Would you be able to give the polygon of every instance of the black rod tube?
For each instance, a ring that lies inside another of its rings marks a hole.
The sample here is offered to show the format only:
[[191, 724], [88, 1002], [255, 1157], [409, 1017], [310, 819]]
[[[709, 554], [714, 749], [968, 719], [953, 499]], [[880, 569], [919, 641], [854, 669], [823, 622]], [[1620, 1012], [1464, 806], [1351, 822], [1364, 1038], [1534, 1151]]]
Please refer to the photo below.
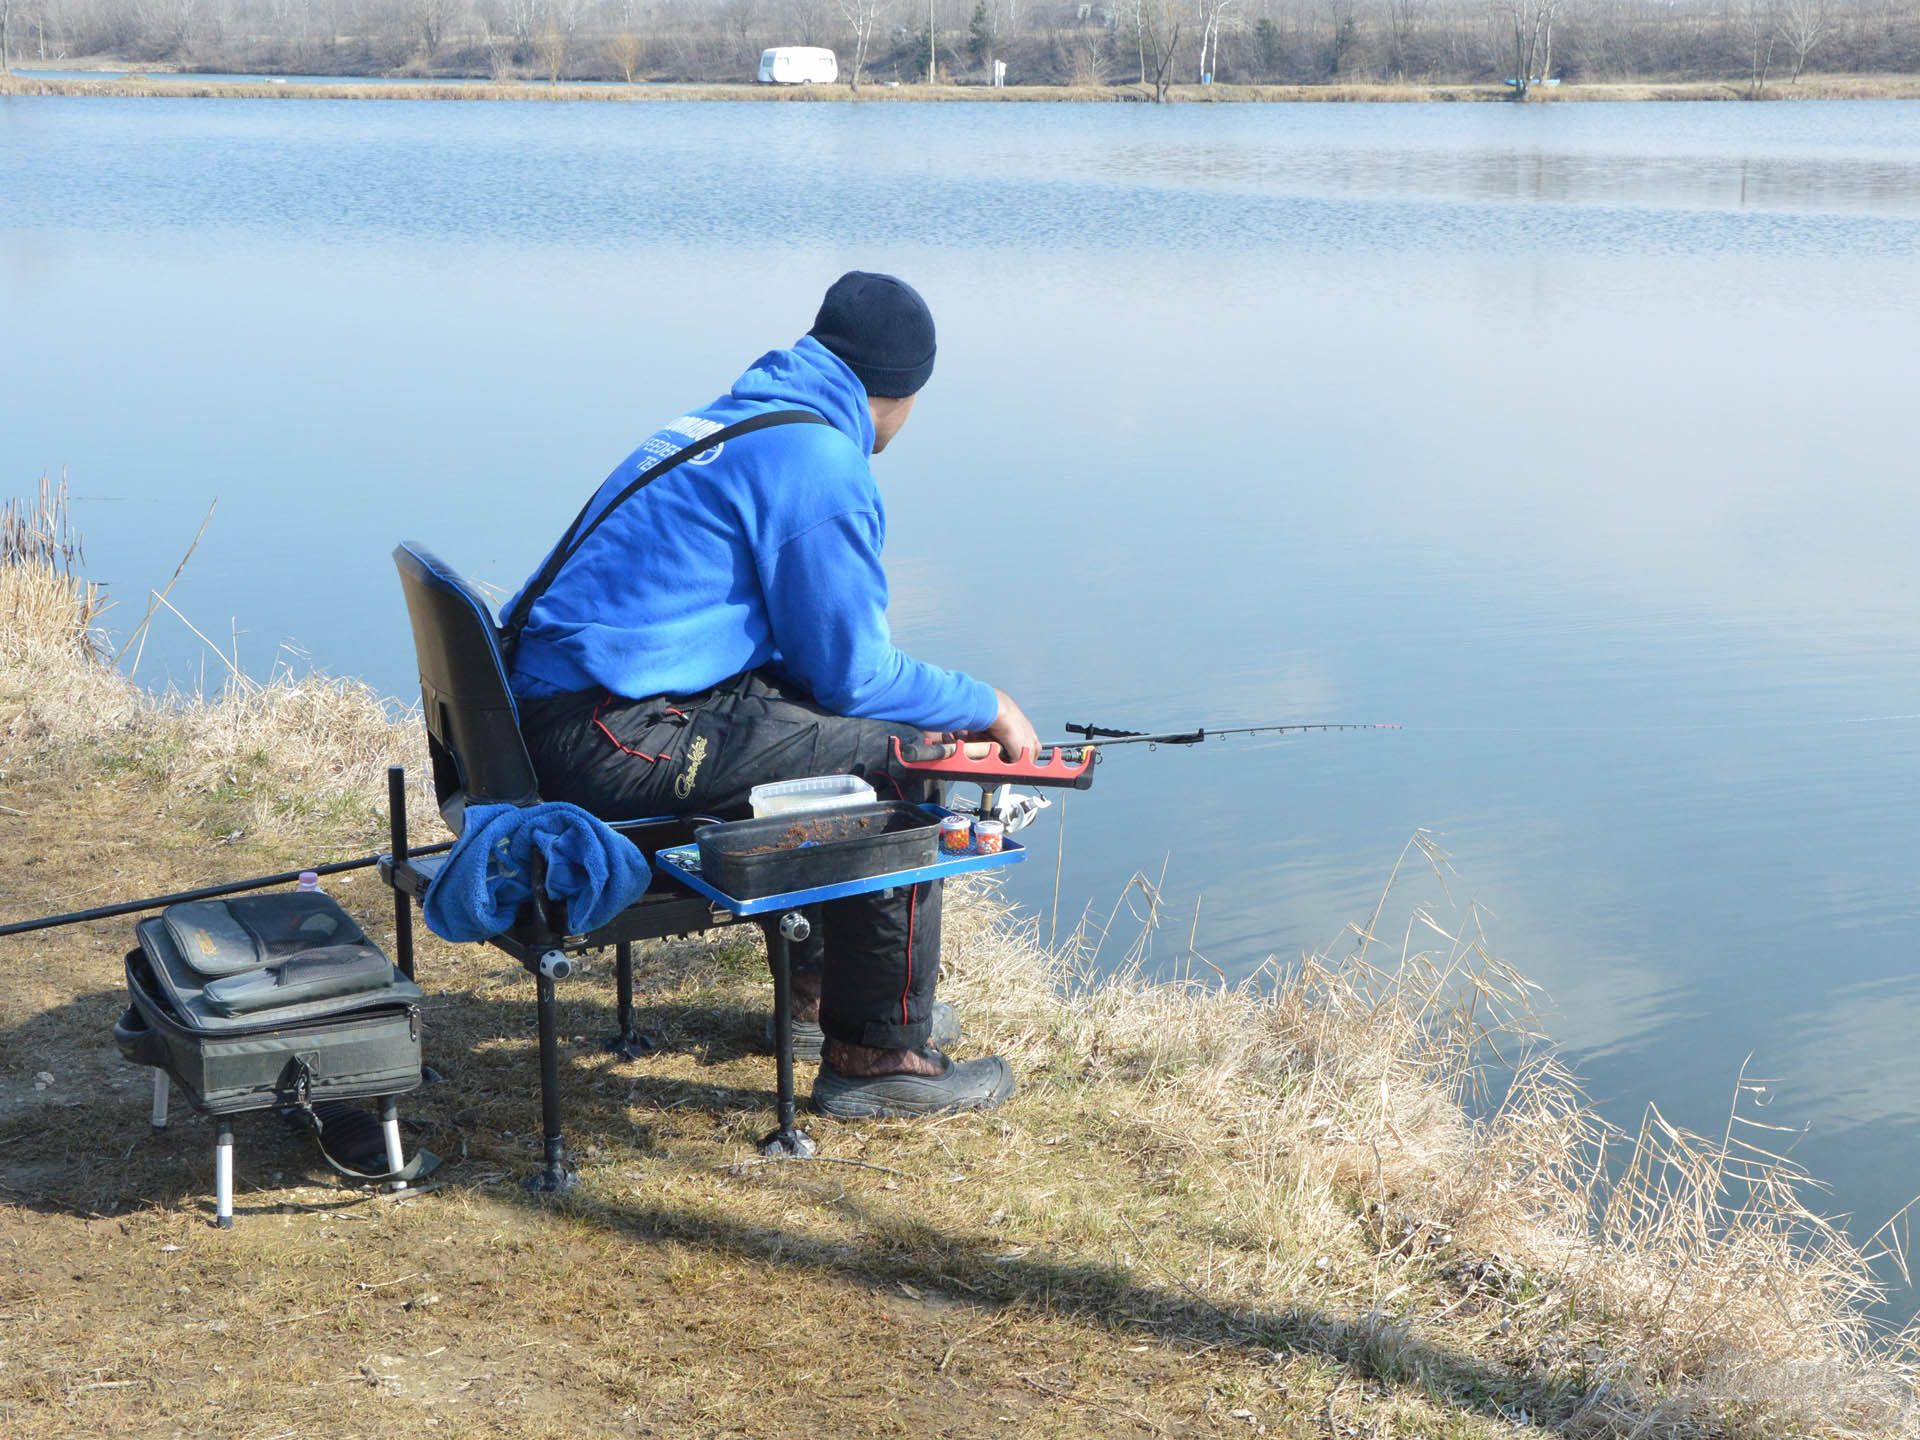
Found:
[[556, 1173], [563, 1159], [561, 1131], [557, 1043], [557, 1019], [554, 981], [545, 974], [536, 973], [536, 1001], [539, 1042], [539, 1061], [543, 1139], [543, 1160], [550, 1173]]
[[[390, 845], [393, 862], [396, 867], [409, 859], [405, 771], [403, 766], [393, 764], [387, 771], [388, 784]], [[396, 965], [409, 981], [415, 979], [411, 897], [396, 887], [393, 893], [395, 924]]]
[[[202, 900], [297, 882], [304, 870], [292, 870], [271, 875], [230, 882], [12, 923], [0, 927], [0, 937], [104, 919], [161, 908], [173, 904]], [[357, 859], [306, 867], [321, 877], [371, 867], [377, 864], [381, 856], [373, 855]], [[445, 852], [452, 848], [452, 841], [411, 850], [414, 857]]]
[[779, 1136], [790, 1139], [796, 1128], [796, 1112], [793, 1061], [790, 945], [781, 923], [768, 927], [774, 986], [775, 1045], [777, 1070], [777, 1104]]

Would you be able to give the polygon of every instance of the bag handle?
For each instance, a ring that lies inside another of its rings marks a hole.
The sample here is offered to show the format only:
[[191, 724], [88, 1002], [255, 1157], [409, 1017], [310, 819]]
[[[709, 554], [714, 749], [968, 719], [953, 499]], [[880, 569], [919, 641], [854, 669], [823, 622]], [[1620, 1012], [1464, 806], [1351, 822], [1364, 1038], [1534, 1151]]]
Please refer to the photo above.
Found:
[[788, 409], [755, 415], [692, 442], [645, 469], [588, 522], [586, 518], [595, 498], [591, 495], [560, 541], [499, 623], [499, 640], [506, 669], [511, 672], [515, 651], [532, 609], [566, 565], [612, 512], [649, 484], [688, 459], [714, 449], [734, 439], [773, 426], [798, 423], [831, 424], [823, 417], [808, 410]]

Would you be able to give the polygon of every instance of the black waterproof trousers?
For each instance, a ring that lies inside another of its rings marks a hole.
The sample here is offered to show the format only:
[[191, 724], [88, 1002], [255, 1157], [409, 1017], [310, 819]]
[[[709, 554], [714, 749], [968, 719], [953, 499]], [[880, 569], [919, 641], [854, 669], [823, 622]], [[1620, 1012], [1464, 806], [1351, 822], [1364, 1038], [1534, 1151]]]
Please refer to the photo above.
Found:
[[[697, 695], [634, 700], [589, 692], [521, 702], [521, 721], [544, 799], [572, 802], [610, 822], [687, 813], [737, 819], [749, 814], [749, 789], [756, 784], [820, 775], [851, 774], [867, 779], [880, 799], [934, 799], [929, 784], [896, 781], [887, 770], [892, 736], [918, 740], [914, 726], [831, 715], [792, 686], [764, 672], [749, 672]], [[827, 1037], [880, 1049], [920, 1049], [926, 1044], [939, 958], [940, 885], [933, 882], [828, 903], [811, 912], [813, 935], [792, 952], [796, 972], [823, 966], [821, 1025]]]

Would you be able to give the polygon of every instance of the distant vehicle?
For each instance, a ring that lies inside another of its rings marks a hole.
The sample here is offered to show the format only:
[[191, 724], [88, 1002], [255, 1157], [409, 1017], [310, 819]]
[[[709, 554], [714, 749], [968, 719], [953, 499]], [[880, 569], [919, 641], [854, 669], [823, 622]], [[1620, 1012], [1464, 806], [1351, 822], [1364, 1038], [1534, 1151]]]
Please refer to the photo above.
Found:
[[837, 81], [838, 69], [835, 53], [830, 49], [815, 47], [775, 47], [763, 52], [757, 74], [757, 82], [769, 84], [827, 84]]

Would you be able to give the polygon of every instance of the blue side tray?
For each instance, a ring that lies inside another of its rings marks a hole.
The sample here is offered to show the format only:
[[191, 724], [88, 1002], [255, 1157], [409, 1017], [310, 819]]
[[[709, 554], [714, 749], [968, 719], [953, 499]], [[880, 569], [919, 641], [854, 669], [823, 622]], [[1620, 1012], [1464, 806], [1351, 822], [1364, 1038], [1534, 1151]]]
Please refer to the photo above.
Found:
[[[705, 880], [701, 873], [698, 846], [690, 844], [659, 850], [652, 858], [665, 874], [741, 918], [810, 905], [973, 872], [998, 869], [1025, 859], [1026, 848], [1008, 837], [1000, 852], [941, 856], [930, 865], [750, 899], [731, 897]], [[936, 805], [923, 805], [928, 813], [944, 816], [950, 812]]]

